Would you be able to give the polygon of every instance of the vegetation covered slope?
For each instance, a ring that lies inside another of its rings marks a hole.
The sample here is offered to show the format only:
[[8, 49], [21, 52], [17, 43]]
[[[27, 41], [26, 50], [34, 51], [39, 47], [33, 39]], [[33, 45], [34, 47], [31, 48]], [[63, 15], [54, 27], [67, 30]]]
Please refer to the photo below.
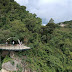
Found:
[[67, 21], [59, 23], [57, 24], [62, 24], [60, 23], [67, 25], [64, 27], [71, 28], [72, 28], [72, 20], [68, 21]]
[[[52, 18], [46, 26], [42, 26], [41, 23], [42, 25], [42, 20], [38, 17], [36, 17], [36, 14], [28, 13], [30, 12], [26, 11], [26, 7], [25, 6], [21, 6], [13, 0], [0, 0], [0, 43], [5, 43], [6, 39], [10, 37], [16, 37], [20, 39], [23, 43], [31, 47], [31, 49], [26, 51], [22, 51], [16, 52], [18, 56], [22, 59], [23, 63], [27, 63], [28, 65], [26, 66], [32, 70], [30, 71], [45, 72], [72, 72], [72, 31], [71, 33], [72, 29], [70, 27], [64, 28], [62, 28], [52, 22]], [[25, 56], [26, 58], [23, 57]]]
[[20, 39], [20, 40], [24, 40], [24, 36], [25, 37], [29, 38], [28, 34], [31, 35], [28, 33], [32, 32], [30, 33], [38, 32], [40, 28], [41, 24], [41, 22], [42, 22], [40, 18], [36, 17], [36, 14], [32, 14], [27, 11], [26, 12], [26, 7], [25, 6], [21, 6], [14, 1], [12, 0], [0, 0], [0, 6], [1, 4], [0, 9], [0, 43], [5, 42], [5, 40], [9, 37], [14, 37], [14, 36]]

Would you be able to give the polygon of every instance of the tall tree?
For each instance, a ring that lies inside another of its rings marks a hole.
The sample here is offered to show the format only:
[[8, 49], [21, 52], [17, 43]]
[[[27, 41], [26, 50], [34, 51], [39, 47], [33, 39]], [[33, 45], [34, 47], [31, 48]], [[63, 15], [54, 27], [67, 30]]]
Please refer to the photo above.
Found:
[[54, 23], [54, 20], [51, 18], [49, 21], [49, 23]]

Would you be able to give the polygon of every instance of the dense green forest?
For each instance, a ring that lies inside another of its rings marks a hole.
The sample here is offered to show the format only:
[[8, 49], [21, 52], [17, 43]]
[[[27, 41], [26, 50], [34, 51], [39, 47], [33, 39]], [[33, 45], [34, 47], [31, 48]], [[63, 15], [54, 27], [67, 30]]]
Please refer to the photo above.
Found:
[[[72, 21], [68, 21], [62, 23], [66, 24], [68, 25], [65, 27], [60, 27], [59, 24], [55, 24], [53, 19], [51, 17], [51, 20], [47, 24], [46, 26], [42, 26], [42, 19], [36, 16], [36, 14], [29, 13], [29, 11], [26, 11], [26, 7], [25, 6], [21, 6], [13, 0], [0, 0], [0, 44], [4, 44], [5, 43], [7, 38], [11, 37], [15, 37], [19, 39], [26, 45], [32, 48], [29, 50], [16, 52], [16, 53], [20, 58], [27, 63], [29, 68], [33, 71], [42, 72], [72, 72]], [[23, 58], [23, 56], [26, 56], [26, 59]]]

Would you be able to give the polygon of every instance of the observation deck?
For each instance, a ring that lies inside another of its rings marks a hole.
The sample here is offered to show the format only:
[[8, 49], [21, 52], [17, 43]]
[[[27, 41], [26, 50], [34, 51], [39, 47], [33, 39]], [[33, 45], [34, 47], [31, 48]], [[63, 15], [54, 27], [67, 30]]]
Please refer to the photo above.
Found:
[[24, 45], [25, 44], [19, 45], [21, 44], [10, 45], [12, 44], [6, 45], [0, 44], [0, 49], [5, 50], [16, 50], [14, 51], [25, 50], [29, 49], [31, 48]]

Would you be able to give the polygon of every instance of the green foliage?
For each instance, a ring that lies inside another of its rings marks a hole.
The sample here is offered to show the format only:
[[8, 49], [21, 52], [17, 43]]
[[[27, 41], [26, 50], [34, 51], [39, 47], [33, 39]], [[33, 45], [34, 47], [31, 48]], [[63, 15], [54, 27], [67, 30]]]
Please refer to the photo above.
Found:
[[[65, 28], [72, 28], [72, 20], [69, 21], [62, 22], [63, 25], [64, 24], [65, 24]], [[60, 24], [62, 24], [61, 23], [57, 23]]]
[[50, 34], [53, 33], [54, 30], [56, 26], [54, 23], [49, 23], [46, 25], [48, 29], [48, 31]]
[[15, 64], [14, 61], [11, 61], [11, 64], [14, 65]]
[[54, 23], [54, 20], [51, 18], [49, 21], [49, 23]]
[[3, 63], [5, 63], [12, 60], [9, 56], [6, 56], [3, 61]]
[[18, 72], [22, 72], [22, 68], [20, 64], [19, 66], [17, 63]]
[[[30, 47], [32, 48], [29, 50], [16, 52], [19, 57], [22, 58], [23, 62], [21, 63], [27, 63], [27, 67], [31, 69], [32, 71], [43, 72], [72, 72], [72, 31], [71, 33], [72, 29], [71, 29], [72, 27], [72, 21], [67, 21], [63, 23], [67, 25], [63, 28], [62, 29], [59, 25], [55, 24], [53, 19], [51, 18], [49, 22], [46, 26], [41, 26], [42, 22], [42, 20], [40, 18], [36, 17], [36, 14], [29, 13], [29, 11], [26, 11], [26, 7], [25, 6], [21, 6], [13, 0], [0, 0], [0, 44], [6, 42], [7, 38], [11, 37], [15, 37], [19, 39], [25, 44]], [[7, 62], [11, 60], [13, 60], [9, 57], [7, 55], [3, 61], [3, 63]], [[19, 68], [19, 72], [22, 72], [22, 67], [18, 65], [16, 66]], [[14, 62], [11, 63], [14, 65]]]

